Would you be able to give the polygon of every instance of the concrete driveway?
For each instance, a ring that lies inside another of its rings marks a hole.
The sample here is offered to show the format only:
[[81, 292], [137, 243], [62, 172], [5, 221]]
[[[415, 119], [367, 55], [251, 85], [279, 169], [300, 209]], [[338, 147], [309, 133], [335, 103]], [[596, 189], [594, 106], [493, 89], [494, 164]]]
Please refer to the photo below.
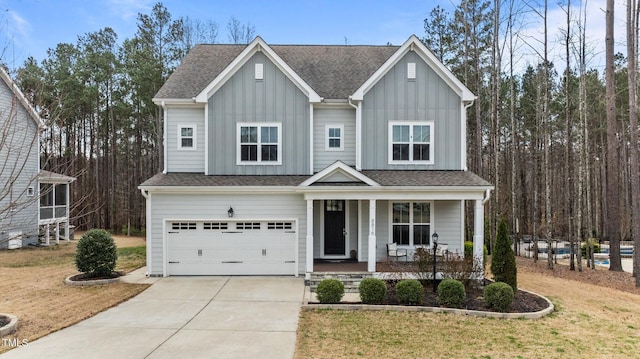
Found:
[[293, 358], [298, 317], [304, 294], [304, 278], [282, 277], [166, 277], [158, 280], [145, 291], [128, 301], [70, 327], [51, 334], [0, 356], [1, 359], [24, 358], [249, 358]]

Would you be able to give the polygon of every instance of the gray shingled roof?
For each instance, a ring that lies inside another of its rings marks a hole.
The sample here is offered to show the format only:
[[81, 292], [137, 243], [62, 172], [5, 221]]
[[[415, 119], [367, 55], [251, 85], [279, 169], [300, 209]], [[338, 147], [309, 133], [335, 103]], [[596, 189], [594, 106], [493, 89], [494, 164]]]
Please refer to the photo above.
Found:
[[[399, 46], [321, 45], [269, 45], [272, 50], [279, 56], [320, 96], [327, 99], [346, 99], [352, 94], [394, 53], [398, 50]], [[204, 44], [195, 46], [183, 60], [181, 64], [169, 78], [154, 97], [161, 99], [190, 99], [196, 96], [242, 52], [247, 45]]]
[[363, 170], [361, 173], [384, 186], [449, 186], [492, 187], [492, 185], [474, 173], [467, 171], [453, 171], [431, 170], [418, 171], [412, 170]]
[[[170, 186], [205, 186], [209, 187], [240, 186], [297, 186], [311, 176], [278, 176], [274, 175], [268, 176], [257, 175], [253, 176], [238, 175], [232, 176], [208, 176], [201, 173], [160, 173], [141, 184], [142, 187]], [[383, 186], [423, 186], [427, 187], [442, 186], [487, 187], [492, 187], [492, 185], [475, 174], [467, 171], [434, 171], [430, 170], [418, 171], [401, 171], [387, 170], [383, 171], [367, 170], [361, 172]], [[345, 183], [336, 184], [326, 183], [326, 185], [345, 185]]]

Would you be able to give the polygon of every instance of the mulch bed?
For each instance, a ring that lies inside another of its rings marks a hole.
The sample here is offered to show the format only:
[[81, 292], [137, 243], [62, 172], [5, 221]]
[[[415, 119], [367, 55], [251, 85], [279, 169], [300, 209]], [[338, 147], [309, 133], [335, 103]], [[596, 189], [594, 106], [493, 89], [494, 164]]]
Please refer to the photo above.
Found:
[[112, 272], [110, 275], [106, 276], [91, 277], [86, 275], [87, 274], [82, 273], [69, 277], [69, 280], [74, 281], [90, 281], [104, 279], [110, 279], [117, 278], [126, 274], [123, 272]]
[[0, 316], [0, 328], [5, 326], [9, 324], [10, 323], [10, 319], [8, 317], [1, 315]]
[[[520, 290], [515, 293], [514, 301], [508, 312], [511, 313], [528, 313], [537, 312], [546, 309], [549, 305], [545, 299], [537, 295]], [[461, 309], [495, 312], [496, 310], [489, 308], [483, 300], [483, 290], [479, 288], [466, 287], [466, 300]], [[437, 295], [433, 292], [431, 283], [429, 282], [424, 285], [425, 289], [422, 306], [435, 307], [439, 307], [437, 300]], [[399, 304], [395, 297], [395, 286], [397, 282], [396, 280], [387, 281], [387, 296], [385, 304], [395, 305]], [[487, 286], [492, 282], [486, 281]]]

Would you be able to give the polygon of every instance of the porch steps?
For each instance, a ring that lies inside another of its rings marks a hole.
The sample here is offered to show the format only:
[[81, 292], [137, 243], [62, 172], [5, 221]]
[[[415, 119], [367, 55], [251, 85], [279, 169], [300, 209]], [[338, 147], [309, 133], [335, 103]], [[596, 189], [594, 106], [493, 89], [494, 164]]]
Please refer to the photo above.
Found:
[[345, 293], [359, 293], [358, 288], [360, 283], [363, 279], [373, 277], [372, 273], [366, 272], [312, 272], [308, 282], [311, 292], [315, 292], [319, 283], [324, 279], [336, 279], [342, 282], [344, 286]]

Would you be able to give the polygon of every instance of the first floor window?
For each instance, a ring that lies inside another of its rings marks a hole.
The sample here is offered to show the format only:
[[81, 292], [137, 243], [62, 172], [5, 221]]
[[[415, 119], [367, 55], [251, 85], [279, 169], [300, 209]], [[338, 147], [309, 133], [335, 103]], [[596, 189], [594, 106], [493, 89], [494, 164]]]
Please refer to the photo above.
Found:
[[422, 245], [427, 246], [430, 244], [431, 208], [431, 202], [392, 202], [392, 236], [393, 242], [399, 245], [416, 246]]
[[433, 123], [427, 122], [422, 123], [390, 123], [390, 153], [389, 157], [390, 163], [414, 162], [425, 163], [433, 163], [432, 147], [433, 127]]
[[280, 140], [281, 136], [281, 128], [279, 124], [238, 124], [239, 149], [238, 154], [239, 163], [254, 163], [277, 164], [281, 162], [280, 152], [281, 144]]
[[196, 125], [189, 125], [179, 124], [178, 127], [178, 135], [177, 144], [178, 149], [183, 150], [196, 150]]

